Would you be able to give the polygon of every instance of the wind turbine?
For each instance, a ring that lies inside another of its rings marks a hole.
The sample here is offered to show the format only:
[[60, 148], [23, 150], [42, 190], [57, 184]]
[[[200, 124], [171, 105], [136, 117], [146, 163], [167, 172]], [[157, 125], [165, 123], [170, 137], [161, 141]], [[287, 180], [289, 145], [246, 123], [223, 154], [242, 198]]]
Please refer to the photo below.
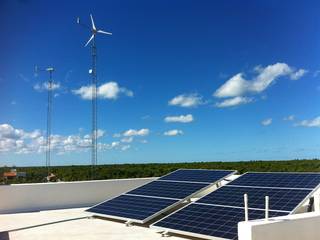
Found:
[[97, 30], [93, 19], [92, 14], [90, 14], [91, 24], [91, 28], [87, 25], [80, 22], [80, 18], [78, 16], [77, 21], [77, 23], [85, 28], [90, 30], [92, 34], [90, 38], [85, 45], [85, 47], [91, 42], [92, 67], [89, 71], [92, 77], [92, 82], [91, 80], [92, 88], [92, 129], [91, 140], [92, 138], [91, 147], [91, 176], [93, 180], [95, 176], [95, 167], [97, 164], [97, 69], [96, 63], [97, 61], [96, 40], [96, 36], [98, 33], [108, 35], [112, 35], [112, 33], [101, 30]]

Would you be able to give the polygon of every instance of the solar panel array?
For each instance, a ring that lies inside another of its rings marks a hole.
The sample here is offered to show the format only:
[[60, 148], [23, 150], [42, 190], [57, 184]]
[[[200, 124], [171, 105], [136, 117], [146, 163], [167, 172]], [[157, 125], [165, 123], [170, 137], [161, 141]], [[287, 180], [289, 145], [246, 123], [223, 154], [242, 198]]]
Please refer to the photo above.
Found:
[[173, 172], [156, 180], [135, 189], [110, 200], [108, 200], [93, 207], [87, 210], [97, 215], [101, 215], [112, 218], [124, 220], [130, 220], [134, 222], [144, 223], [163, 212], [177, 205], [187, 198], [189, 198], [199, 191], [203, 190], [213, 184], [234, 173], [234, 171], [214, 170], [192, 170], [182, 169]]
[[152, 225], [154, 227], [164, 229], [168, 231], [199, 237], [211, 239], [215, 237], [234, 240], [238, 239], [237, 232], [237, 223], [244, 220], [244, 204], [243, 195], [248, 193], [249, 203], [249, 220], [260, 219], [265, 217], [265, 196], [269, 196], [269, 217], [273, 217], [287, 215], [293, 212], [314, 190], [320, 184], [320, 174], [288, 173], [247, 173], [224, 186], [164, 218]]

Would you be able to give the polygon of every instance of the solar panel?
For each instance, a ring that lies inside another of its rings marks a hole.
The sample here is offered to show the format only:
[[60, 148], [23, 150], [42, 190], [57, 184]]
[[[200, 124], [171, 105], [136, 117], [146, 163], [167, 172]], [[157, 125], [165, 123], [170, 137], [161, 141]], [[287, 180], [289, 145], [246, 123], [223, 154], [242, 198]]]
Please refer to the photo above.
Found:
[[190, 170], [184, 169], [182, 170], [178, 170], [159, 179], [151, 182], [119, 196], [88, 209], [87, 211], [95, 214], [123, 220], [129, 220], [135, 222], [144, 223], [159, 214], [176, 206], [186, 199], [191, 198], [194, 194], [207, 188], [211, 185], [235, 173], [234, 171], [210, 170]]
[[220, 205], [226, 205], [240, 207], [244, 207], [244, 202], [243, 198], [244, 194], [248, 194], [249, 207], [252, 208], [265, 209], [265, 196], [269, 196], [269, 207], [271, 210], [288, 211], [288, 213], [295, 209], [308, 195], [312, 190], [294, 189], [263, 188], [255, 187], [256, 188], [248, 187], [235, 187], [227, 185], [209, 194], [197, 201], [199, 203], [213, 204]]
[[[234, 240], [237, 239], [237, 223], [244, 220], [244, 209], [238, 208], [219, 206], [207, 205], [192, 203], [186, 207], [153, 224], [152, 226], [164, 230], [184, 234], [187, 232], [194, 237], [207, 238], [217, 237]], [[251, 220], [264, 218], [265, 212], [261, 210], [249, 210], [249, 219]], [[288, 213], [271, 211], [268, 216], [272, 217], [285, 215]]]
[[165, 197], [170, 198], [183, 199], [192, 194], [209, 185], [210, 184], [204, 183], [180, 182], [155, 181], [154, 181], [153, 181], [141, 187], [131, 191], [126, 194], [133, 194], [137, 195], [148, 196]]
[[159, 180], [183, 181], [192, 182], [197, 182], [212, 183], [233, 173], [234, 173], [234, 171], [224, 170], [215, 170], [195, 169], [197, 170], [189, 169], [180, 169], [178, 170], [173, 172], [168, 175], [161, 177]]
[[249, 204], [249, 220], [265, 218], [265, 196], [269, 196], [269, 217], [273, 217], [287, 215], [293, 212], [313, 193], [320, 183], [320, 174], [314, 173], [246, 173], [230, 183], [203, 197], [196, 202], [192, 203], [155, 223], [152, 227], [160, 228], [172, 232], [210, 239], [216, 237], [228, 239], [237, 239], [237, 226], [239, 221], [244, 221], [244, 204], [243, 195], [247, 193]]
[[316, 173], [247, 173], [235, 180], [230, 183], [231, 185], [250, 186], [272, 187], [295, 188], [304, 188], [313, 189], [320, 184], [320, 174]]
[[120, 196], [95, 206], [90, 209], [89, 211], [100, 215], [101, 214], [105, 216], [109, 216], [114, 218], [125, 219], [133, 219], [142, 220], [147, 218], [170, 206], [179, 202], [179, 200], [168, 199], [158, 198], [154, 198], [138, 196], [124, 195]]

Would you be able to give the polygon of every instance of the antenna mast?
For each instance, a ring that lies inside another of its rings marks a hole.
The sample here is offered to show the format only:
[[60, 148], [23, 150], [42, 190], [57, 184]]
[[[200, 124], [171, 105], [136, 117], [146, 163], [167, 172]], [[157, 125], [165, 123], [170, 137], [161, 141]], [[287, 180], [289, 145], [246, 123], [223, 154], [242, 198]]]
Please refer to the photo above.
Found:
[[48, 91], [48, 95], [47, 112], [47, 127], [46, 146], [47, 144], [46, 153], [46, 160], [47, 174], [48, 178], [50, 174], [51, 156], [51, 132], [52, 114], [52, 85], [53, 83], [52, 78], [52, 74], [54, 70], [54, 68], [50, 67], [45, 70], [48, 72], [49, 72]]
[[41, 69], [37, 66], [35, 66], [35, 76], [38, 76], [38, 72], [41, 71], [45, 71], [49, 73], [49, 79], [46, 87], [48, 92], [47, 99], [47, 121], [46, 140], [46, 161], [47, 177], [48, 182], [49, 180], [51, 161], [51, 135], [52, 115], [52, 101], [53, 83], [52, 76], [54, 69], [53, 67], [49, 67], [45, 69]]

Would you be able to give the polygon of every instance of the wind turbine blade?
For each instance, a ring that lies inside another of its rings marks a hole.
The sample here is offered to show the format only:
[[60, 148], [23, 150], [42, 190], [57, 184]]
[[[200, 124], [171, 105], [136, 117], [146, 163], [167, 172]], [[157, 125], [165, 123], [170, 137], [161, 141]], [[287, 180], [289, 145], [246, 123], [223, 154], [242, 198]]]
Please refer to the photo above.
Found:
[[94, 33], [85, 45], [85, 47], [91, 42], [94, 37]]
[[99, 33], [110, 35], [112, 35], [112, 33], [110, 32], [103, 31], [101, 30], [96, 31]]
[[97, 30], [96, 29], [92, 15], [90, 14], [91, 21], [93, 30]]

